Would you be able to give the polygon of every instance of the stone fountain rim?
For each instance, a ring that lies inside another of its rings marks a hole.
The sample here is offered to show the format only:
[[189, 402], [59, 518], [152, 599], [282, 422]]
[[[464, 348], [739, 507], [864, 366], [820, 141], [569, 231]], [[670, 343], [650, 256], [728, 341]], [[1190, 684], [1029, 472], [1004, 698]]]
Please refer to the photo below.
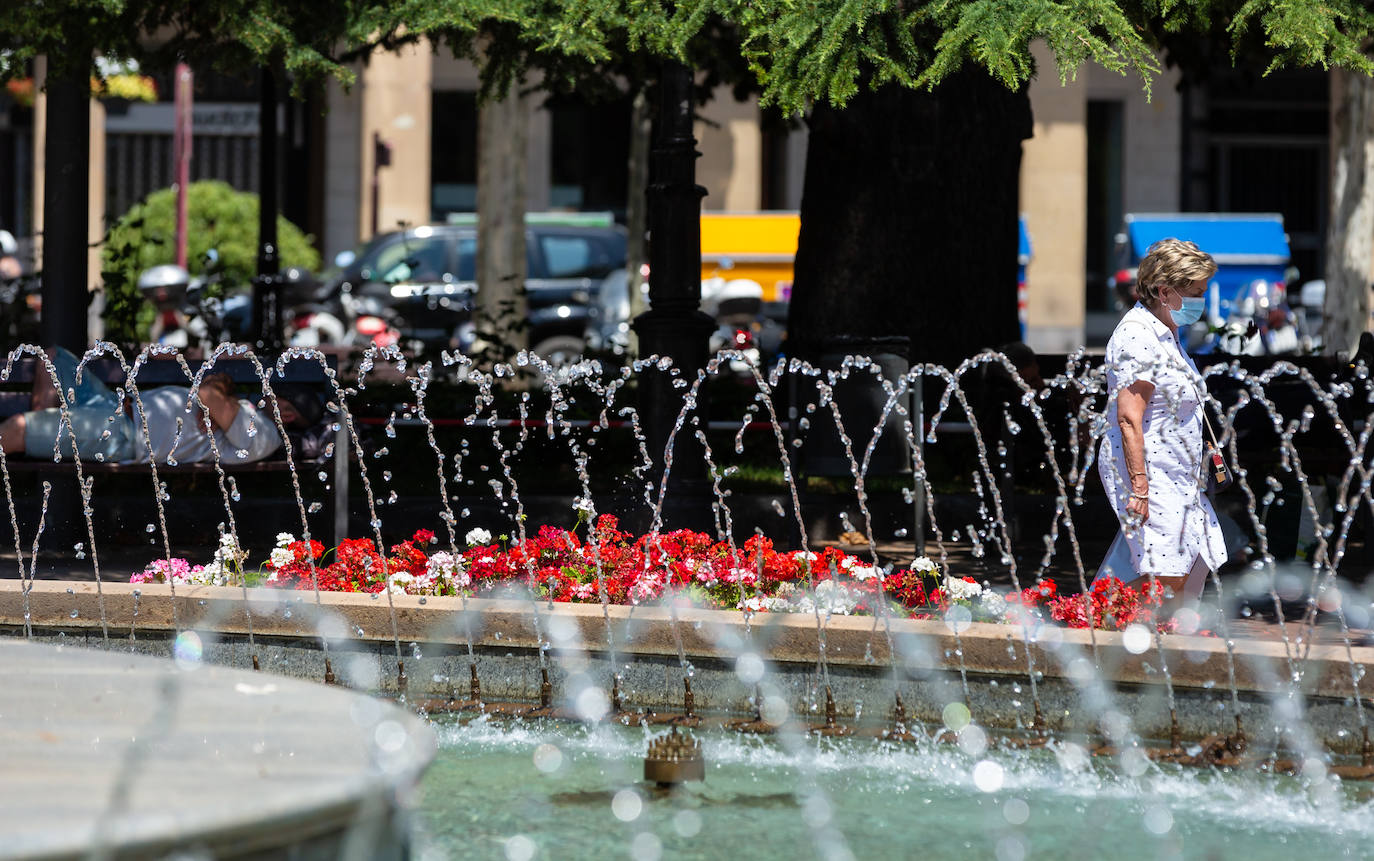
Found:
[[[7, 718], [2, 736], [15, 769], [30, 776], [0, 791], [0, 830], [11, 835], [9, 850], [27, 858], [87, 858], [120, 769], [126, 768], [130, 738], [148, 743], [138, 769], [120, 797], [123, 805], [107, 834], [114, 855], [157, 856], [193, 845], [235, 855], [251, 850], [275, 852], [344, 834], [362, 816], [386, 815], [396, 793], [416, 784], [437, 749], [434, 732], [414, 715], [389, 704], [375, 703], [376, 720], [398, 722], [415, 742], [380, 770], [359, 745], [369, 731], [348, 718], [366, 698], [345, 689], [324, 689], [305, 681], [274, 676], [269, 680], [242, 669], [198, 663], [181, 665], [165, 657], [27, 643], [10, 638], [0, 642], [0, 675]], [[174, 679], [182, 692], [170, 701], [175, 711], [173, 730], [143, 738], [154, 727], [159, 696], [167, 697], [166, 681]], [[85, 785], [91, 792], [72, 791], [59, 801], [46, 790]], [[216, 745], [204, 744], [213, 733]]]
[[[507, 599], [467, 599], [445, 597], [319, 592], [318, 606], [342, 619], [348, 640], [390, 646], [393, 642], [391, 606], [395, 608], [396, 640], [466, 648], [468, 622], [474, 620], [474, 647], [534, 651], [540, 644], [535, 623], [546, 638], [554, 617], [574, 625], [563, 648], [601, 654], [607, 651], [609, 621], [617, 653], [646, 657], [677, 658], [679, 640], [688, 659], [734, 660], [747, 637], [765, 641], [764, 656], [775, 663], [813, 665], [817, 662], [817, 619], [811, 614], [755, 614], [749, 619], [740, 611], [682, 608], [674, 612], [668, 607], [533, 602]], [[100, 637], [100, 605], [103, 601], [111, 641], [127, 640], [133, 622], [138, 636], [171, 636], [180, 629], [212, 630], [230, 636], [246, 636], [250, 612], [255, 636], [319, 642], [316, 592], [259, 588], [106, 583], [33, 581], [28, 597], [31, 626]], [[1027, 630], [1015, 624], [969, 623], [958, 638], [943, 621], [833, 615], [823, 626], [829, 664], [880, 670], [890, 665], [887, 626], [895, 642], [924, 644], [933, 669], [959, 672], [959, 649], [969, 674], [1026, 677]], [[1045, 626], [1030, 639], [1029, 647], [1037, 669], [1046, 676], [1072, 680], [1074, 655], [1091, 658], [1095, 642], [1099, 672], [1117, 684], [1163, 685], [1155, 645], [1139, 656], [1125, 649], [1122, 633]], [[1219, 637], [1167, 635], [1163, 644], [1175, 687], [1214, 691], [1228, 688], [1227, 644]], [[1306, 696], [1345, 698], [1353, 694], [1352, 665], [1374, 664], [1374, 647], [1313, 643], [1304, 668], [1302, 690]], [[1291, 677], [1291, 662], [1302, 660], [1297, 645], [1291, 659], [1283, 642], [1234, 638], [1236, 689], [1244, 693], [1273, 693], [1276, 681]], [[0, 580], [0, 628], [17, 634], [24, 625], [24, 585], [18, 580]], [[715, 637], [730, 639], [737, 646], [722, 648]]]

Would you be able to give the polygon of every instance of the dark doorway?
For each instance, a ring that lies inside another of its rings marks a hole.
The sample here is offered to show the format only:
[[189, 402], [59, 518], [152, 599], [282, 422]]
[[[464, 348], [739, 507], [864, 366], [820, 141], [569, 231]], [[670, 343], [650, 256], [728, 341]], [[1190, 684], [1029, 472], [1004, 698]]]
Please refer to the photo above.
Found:
[[477, 160], [477, 93], [469, 91], [435, 91], [432, 95], [431, 136], [431, 219], [440, 223], [452, 212], [474, 212], [476, 208]]
[[1191, 128], [1184, 137], [1185, 162], [1196, 166], [1186, 176], [1183, 198], [1191, 209], [1224, 212], [1276, 212], [1282, 214], [1300, 281], [1322, 277], [1329, 180], [1329, 77], [1324, 71], [1281, 71], [1264, 78], [1254, 69], [1225, 69], [1185, 91]]
[[1085, 306], [1088, 310], [1106, 310], [1112, 307], [1111, 291], [1107, 284], [1114, 258], [1115, 238], [1123, 223], [1123, 168], [1124, 104], [1116, 100], [1089, 100], [1086, 113], [1087, 153], [1086, 251]]
[[613, 212], [618, 221], [623, 221], [627, 202], [631, 107], [629, 96], [591, 104], [576, 95], [558, 95], [550, 98], [545, 106], [551, 115], [551, 169], [550, 208], [556, 210]]

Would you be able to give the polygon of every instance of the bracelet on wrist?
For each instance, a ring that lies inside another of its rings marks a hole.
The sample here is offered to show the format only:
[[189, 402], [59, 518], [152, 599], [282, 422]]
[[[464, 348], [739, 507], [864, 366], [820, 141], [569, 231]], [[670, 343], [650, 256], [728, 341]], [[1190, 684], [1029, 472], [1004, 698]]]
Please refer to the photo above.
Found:
[[1148, 501], [1149, 496], [1148, 492], [1144, 493], [1140, 493], [1132, 492], [1129, 498], [1144, 501]]

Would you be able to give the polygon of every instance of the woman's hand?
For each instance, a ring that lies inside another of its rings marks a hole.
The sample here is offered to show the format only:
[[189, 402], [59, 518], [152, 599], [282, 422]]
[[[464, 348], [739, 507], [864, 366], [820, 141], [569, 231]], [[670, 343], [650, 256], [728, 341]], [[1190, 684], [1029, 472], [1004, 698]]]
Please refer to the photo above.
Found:
[[1133, 492], [1127, 501], [1126, 509], [1128, 518], [1139, 524], [1143, 524], [1148, 520], [1149, 514], [1148, 495], [1140, 495]]

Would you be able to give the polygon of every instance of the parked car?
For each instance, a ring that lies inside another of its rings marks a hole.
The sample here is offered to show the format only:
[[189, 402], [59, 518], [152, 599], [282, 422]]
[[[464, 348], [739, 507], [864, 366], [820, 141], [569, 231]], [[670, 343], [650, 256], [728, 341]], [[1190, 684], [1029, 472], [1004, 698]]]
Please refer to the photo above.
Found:
[[[335, 266], [321, 275], [321, 285], [311, 300], [292, 310], [289, 338], [293, 343], [332, 343], [342, 337], [370, 339], [385, 325], [400, 340], [420, 348], [466, 348], [471, 344], [473, 299], [476, 290], [476, 223], [429, 225], [381, 235], [335, 258]], [[533, 350], [546, 357], [566, 358], [582, 351], [589, 304], [602, 279], [626, 264], [626, 233], [607, 219], [605, 224], [561, 223], [556, 219], [532, 220], [526, 225], [526, 247], [529, 342]]]

